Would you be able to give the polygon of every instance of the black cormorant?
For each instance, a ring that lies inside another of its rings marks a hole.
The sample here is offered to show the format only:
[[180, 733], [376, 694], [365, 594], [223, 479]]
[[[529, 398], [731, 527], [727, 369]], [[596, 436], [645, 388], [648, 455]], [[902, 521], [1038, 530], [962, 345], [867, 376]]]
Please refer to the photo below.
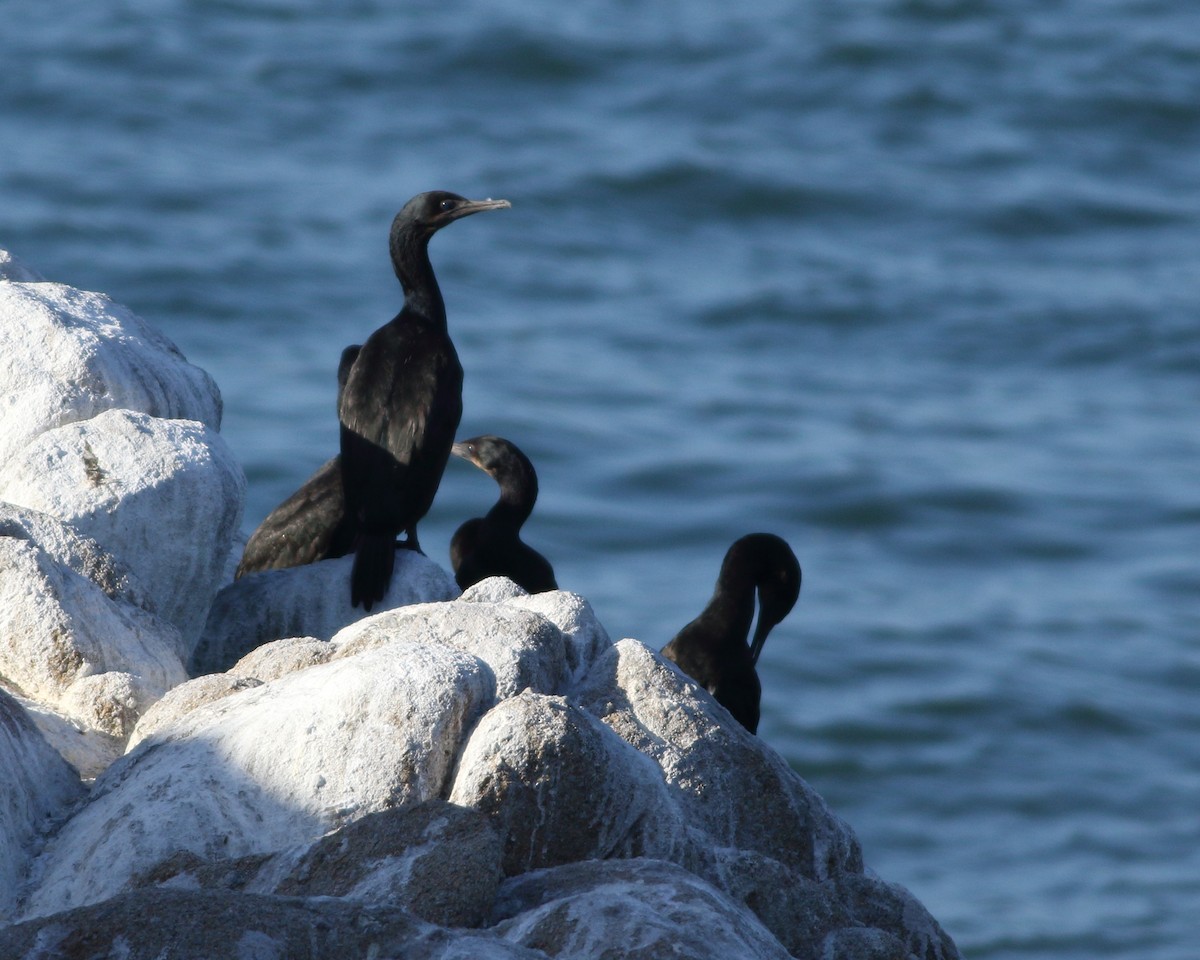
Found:
[[414, 196], [395, 216], [390, 231], [390, 256], [405, 297], [401, 313], [369, 336], [352, 368], [340, 405], [342, 471], [346, 512], [356, 531], [356, 553], [351, 579], [351, 602], [368, 610], [385, 595], [392, 575], [396, 536], [407, 533], [402, 545], [419, 551], [416, 525], [430, 508], [446, 464], [461, 415], [463, 371], [448, 331], [443, 299], [428, 256], [428, 243], [435, 232], [453, 221], [474, 213], [510, 207], [506, 200], [471, 201], [452, 193], [437, 190]]
[[[346, 520], [339, 454], [326, 462], [294, 493], [268, 515], [247, 541], [235, 578], [258, 571], [292, 567], [343, 556], [353, 549], [354, 532]], [[337, 376], [339, 405], [350, 369], [360, 350], [360, 344], [345, 347], [340, 359]]]
[[492, 576], [507, 576], [531, 594], [558, 589], [551, 565], [543, 556], [520, 539], [520, 529], [532, 512], [538, 493], [537, 476], [532, 464], [522, 451], [509, 441], [498, 437], [485, 435], [454, 443], [451, 453], [472, 463], [487, 473], [500, 485], [500, 498], [484, 517], [468, 520], [455, 532], [450, 545], [451, 562], [460, 590]]
[[[755, 666], [769, 631], [789, 613], [799, 596], [802, 570], [790, 546], [780, 537], [765, 533], [755, 533], [737, 539], [726, 552], [713, 596], [701, 614], [681, 630], [661, 652], [706, 689], [751, 733], [757, 732], [761, 689]], [[746, 643], [754, 613], [754, 596], [757, 588], [759, 605], [758, 622], [750, 646]]]

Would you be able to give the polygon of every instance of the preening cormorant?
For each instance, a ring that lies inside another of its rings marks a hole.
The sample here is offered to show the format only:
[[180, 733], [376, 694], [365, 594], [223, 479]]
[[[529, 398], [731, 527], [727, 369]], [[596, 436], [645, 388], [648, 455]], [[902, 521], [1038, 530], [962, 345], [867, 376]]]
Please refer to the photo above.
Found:
[[509, 441], [495, 436], [485, 435], [454, 443], [451, 453], [472, 463], [487, 473], [500, 485], [500, 498], [484, 517], [467, 520], [455, 532], [450, 545], [451, 564], [461, 590], [492, 576], [507, 576], [531, 594], [558, 589], [552, 566], [543, 556], [520, 539], [520, 529], [532, 512], [538, 493], [537, 476], [532, 464], [522, 451]]
[[[757, 532], [737, 539], [726, 552], [713, 596], [701, 614], [681, 630], [661, 652], [706, 689], [751, 733], [757, 733], [761, 688], [755, 666], [769, 631], [789, 613], [799, 596], [802, 575], [800, 566], [788, 543], [778, 536]], [[749, 646], [746, 642], [754, 615], [754, 596], [757, 588], [759, 609], [757, 626]]]
[[[235, 580], [248, 573], [303, 565], [321, 560], [343, 556], [353, 549], [354, 532], [346, 520], [340, 458], [340, 454], [326, 462], [295, 492], [269, 514], [249, 538], [235, 575]], [[339, 405], [351, 367], [361, 348], [359, 344], [345, 347], [340, 359], [337, 376]]]
[[404, 305], [399, 314], [368, 337], [352, 367], [340, 405], [342, 471], [346, 513], [356, 531], [356, 553], [351, 579], [351, 602], [368, 610], [385, 595], [392, 575], [396, 537], [403, 531], [407, 537], [402, 545], [419, 551], [416, 526], [432, 505], [461, 418], [463, 370], [448, 333], [443, 299], [428, 256], [428, 244], [435, 231], [464, 216], [511, 206], [506, 200], [472, 201], [450, 192], [434, 191], [417, 195], [404, 205], [392, 222], [389, 245], [393, 267], [404, 291]]

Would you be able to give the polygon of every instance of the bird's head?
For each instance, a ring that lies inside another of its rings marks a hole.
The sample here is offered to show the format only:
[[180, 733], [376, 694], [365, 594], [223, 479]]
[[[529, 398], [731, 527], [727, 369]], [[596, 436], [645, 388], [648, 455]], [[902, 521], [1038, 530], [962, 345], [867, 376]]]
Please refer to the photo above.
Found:
[[536, 472], [530, 460], [517, 446], [507, 439], [490, 435], [483, 435], [453, 443], [451, 453], [470, 462], [488, 474], [500, 484], [520, 491], [532, 501], [536, 498], [538, 485]]
[[485, 472], [493, 473], [499, 462], [506, 454], [510, 455], [515, 448], [511, 443], [501, 438], [489, 435], [483, 435], [454, 443], [451, 450], [454, 455], [470, 462]]
[[508, 200], [471, 200], [448, 191], [430, 191], [419, 194], [408, 201], [396, 216], [393, 225], [393, 233], [404, 230], [428, 237], [443, 227], [456, 220], [475, 213], [512, 207]]

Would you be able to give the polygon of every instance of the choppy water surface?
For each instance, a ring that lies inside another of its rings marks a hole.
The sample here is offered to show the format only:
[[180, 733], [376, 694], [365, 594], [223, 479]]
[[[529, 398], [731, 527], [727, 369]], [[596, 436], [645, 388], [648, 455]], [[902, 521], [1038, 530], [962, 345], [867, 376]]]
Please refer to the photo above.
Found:
[[[8, 2], [0, 42], [0, 242], [52, 279], [107, 292], [159, 325], [223, 387], [226, 434], [249, 475], [248, 530], [337, 448], [333, 375], [340, 350], [389, 319], [400, 303], [385, 251], [389, 218], [410, 194], [433, 187], [512, 199], [513, 210], [455, 224], [431, 247], [467, 376], [463, 433], [496, 432], [517, 441], [537, 463], [544, 492], [527, 538], [554, 560], [561, 583], [590, 597], [610, 632], [661, 645], [705, 603], [725, 547], [739, 534], [765, 528], [789, 539], [805, 567], [802, 602], [766, 646], [762, 731], [859, 831], [871, 866], [913, 889], [973, 958], [1195, 958], [1200, 881], [1200, 543], [1199, 323], [1200, 6], [1175, 2], [907, 2], [638, 5], [618, 2], [433, 4], [135, 1], [118, 4]], [[452, 462], [421, 541], [441, 561], [455, 524], [486, 509], [495, 492], [484, 474]]]

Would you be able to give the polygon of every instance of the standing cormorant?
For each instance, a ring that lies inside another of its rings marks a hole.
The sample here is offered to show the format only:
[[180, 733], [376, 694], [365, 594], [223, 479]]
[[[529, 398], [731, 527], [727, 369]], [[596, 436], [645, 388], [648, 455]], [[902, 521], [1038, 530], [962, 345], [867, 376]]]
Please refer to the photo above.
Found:
[[[681, 630], [661, 652], [706, 689], [751, 733], [757, 732], [761, 689], [755, 666], [769, 631], [789, 613], [799, 596], [802, 570], [790, 546], [780, 537], [765, 533], [754, 533], [736, 540], [725, 555], [713, 596], [701, 614]], [[754, 595], [757, 588], [759, 605], [758, 623], [749, 647], [746, 643], [754, 613]]]
[[484, 517], [467, 520], [455, 532], [450, 545], [451, 564], [461, 590], [492, 576], [506, 576], [531, 594], [558, 589], [551, 565], [543, 556], [520, 539], [520, 529], [532, 512], [538, 493], [537, 476], [532, 464], [522, 451], [509, 441], [495, 436], [484, 435], [455, 443], [451, 453], [472, 463], [487, 473], [500, 485], [500, 498]]
[[[268, 515], [247, 541], [235, 578], [258, 571], [291, 567], [343, 556], [353, 549], [354, 532], [346, 520], [339, 454], [326, 462], [294, 493]], [[359, 344], [344, 348], [340, 359], [337, 376], [339, 405], [351, 367], [361, 348]]]
[[461, 418], [463, 370], [448, 332], [444, 302], [428, 256], [428, 243], [435, 232], [463, 216], [511, 206], [506, 200], [472, 201], [450, 192], [434, 191], [417, 195], [405, 204], [393, 220], [389, 242], [392, 264], [404, 292], [404, 306], [396, 317], [370, 335], [352, 367], [340, 405], [342, 471], [346, 513], [357, 533], [356, 554], [351, 579], [351, 603], [368, 611], [386, 593], [392, 575], [396, 536], [405, 531], [403, 546], [420, 551], [416, 526], [432, 505]]

